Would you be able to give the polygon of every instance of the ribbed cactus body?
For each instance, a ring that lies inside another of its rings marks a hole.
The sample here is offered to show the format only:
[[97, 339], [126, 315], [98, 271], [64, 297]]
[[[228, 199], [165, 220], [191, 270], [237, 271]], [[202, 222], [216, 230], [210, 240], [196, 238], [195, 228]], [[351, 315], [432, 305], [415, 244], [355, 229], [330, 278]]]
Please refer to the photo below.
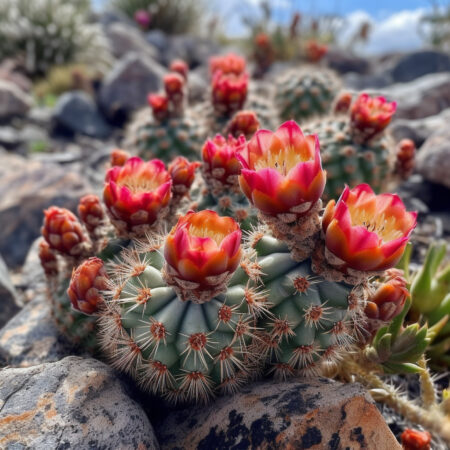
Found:
[[364, 306], [363, 289], [340, 282], [333, 282], [325, 280], [312, 271], [310, 259], [300, 262], [294, 261], [286, 245], [270, 236], [261, 237], [255, 247], [259, 257], [258, 262], [263, 274], [262, 279], [270, 308], [270, 314], [259, 321], [258, 328], [265, 331], [264, 342], [261, 347], [262, 351], [267, 354], [271, 372], [282, 378], [302, 374], [321, 373], [325, 367], [338, 361], [355, 341], [355, 327], [354, 320]]
[[331, 71], [312, 69], [290, 70], [282, 74], [276, 81], [276, 93], [275, 98], [280, 118], [284, 121], [292, 119], [301, 122], [307, 119], [326, 114], [329, 112], [331, 105], [340, 87], [339, 81]]
[[345, 117], [330, 116], [321, 120], [310, 123], [303, 128], [304, 134], [317, 133], [320, 144], [322, 163], [327, 172], [327, 182], [324, 193], [324, 199], [337, 198], [341, 193], [346, 184], [353, 187], [361, 183], [367, 183], [377, 192], [385, 190], [387, 182], [392, 174], [395, 162], [394, 154], [395, 148], [389, 136], [384, 134], [366, 143], [356, 143], [351, 133], [349, 119]]
[[201, 304], [181, 300], [164, 280], [162, 270], [165, 261], [158, 251], [141, 254], [139, 258], [143, 263], [140, 274], [132, 274], [121, 280], [119, 295], [108, 302], [108, 310], [100, 320], [103, 345], [114, 366], [129, 373], [138, 379], [144, 389], [162, 395], [172, 401], [206, 401], [217, 392], [233, 392], [254, 372], [255, 356], [251, 349], [252, 336], [255, 329], [255, 320], [251, 307], [245, 298], [254, 292], [247, 285], [248, 277], [242, 269], [237, 270], [225, 293]]
[[158, 158], [165, 162], [169, 162], [177, 156], [183, 156], [191, 160], [198, 159], [203, 141], [203, 135], [200, 128], [194, 119], [188, 115], [177, 118], [171, 118], [161, 122], [154, 120], [149, 110], [146, 109], [137, 115], [135, 120], [131, 125], [126, 139], [128, 144], [136, 149], [139, 155], [144, 159]]

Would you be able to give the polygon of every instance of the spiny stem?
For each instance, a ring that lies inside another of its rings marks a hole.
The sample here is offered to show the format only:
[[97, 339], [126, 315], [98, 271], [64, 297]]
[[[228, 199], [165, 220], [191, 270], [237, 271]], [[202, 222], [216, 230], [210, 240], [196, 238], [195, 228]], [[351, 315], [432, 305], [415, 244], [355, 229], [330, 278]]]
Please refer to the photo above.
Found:
[[429, 410], [433, 407], [437, 406], [436, 395], [434, 384], [428, 369], [425, 358], [422, 356], [422, 357], [417, 364], [423, 369], [418, 376], [420, 376], [421, 394], [423, 406], [425, 409]]

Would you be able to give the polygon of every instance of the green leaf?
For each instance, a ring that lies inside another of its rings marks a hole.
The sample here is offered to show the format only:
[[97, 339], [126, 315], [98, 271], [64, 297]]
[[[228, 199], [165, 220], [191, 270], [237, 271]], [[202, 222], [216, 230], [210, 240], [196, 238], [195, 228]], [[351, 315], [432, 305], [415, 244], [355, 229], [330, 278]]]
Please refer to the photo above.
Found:
[[386, 363], [382, 365], [385, 372], [386, 373], [390, 374], [413, 373], [419, 373], [424, 370], [416, 364], [408, 363]]

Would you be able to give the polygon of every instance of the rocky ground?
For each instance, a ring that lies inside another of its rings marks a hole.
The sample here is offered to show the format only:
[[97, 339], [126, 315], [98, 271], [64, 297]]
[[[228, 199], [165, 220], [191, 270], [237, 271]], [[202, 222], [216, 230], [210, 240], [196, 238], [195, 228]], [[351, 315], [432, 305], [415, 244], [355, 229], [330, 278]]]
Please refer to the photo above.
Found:
[[[211, 406], [171, 411], [154, 398], [146, 397], [132, 389], [128, 380], [89, 355], [82, 355], [58, 333], [51, 320], [43, 275], [37, 257], [35, 240], [39, 236], [43, 209], [54, 204], [74, 210], [81, 195], [100, 191], [105, 167], [112, 148], [121, 145], [126, 122], [138, 108], [145, 105], [147, 93], [159, 89], [168, 64], [173, 58], [184, 58], [194, 68], [189, 78], [191, 100], [198, 100], [206, 96], [206, 60], [219, 50], [214, 44], [191, 36], [169, 37], [158, 31], [143, 34], [118, 14], [106, 13], [100, 18], [114, 51], [115, 63], [96, 92], [95, 100], [80, 90], [61, 95], [53, 109], [36, 105], [30, 93], [30, 82], [20, 74], [0, 69], [0, 351], [0, 411], [0, 448], [112, 448], [116, 449], [191, 448], [207, 449], [218, 448], [373, 448], [390, 450], [399, 447], [373, 402], [358, 385], [344, 385], [326, 380], [259, 383], [247, 388], [235, 398], [222, 398]], [[332, 49], [325, 63], [341, 74], [348, 88], [380, 93], [398, 102], [398, 112], [391, 128], [394, 139], [411, 138], [419, 148], [415, 174], [397, 189], [408, 207], [419, 211], [419, 226], [413, 238], [418, 262], [431, 241], [450, 238], [450, 56], [433, 51], [421, 51], [406, 55], [391, 55], [371, 61]], [[282, 68], [274, 66], [274, 74]]]

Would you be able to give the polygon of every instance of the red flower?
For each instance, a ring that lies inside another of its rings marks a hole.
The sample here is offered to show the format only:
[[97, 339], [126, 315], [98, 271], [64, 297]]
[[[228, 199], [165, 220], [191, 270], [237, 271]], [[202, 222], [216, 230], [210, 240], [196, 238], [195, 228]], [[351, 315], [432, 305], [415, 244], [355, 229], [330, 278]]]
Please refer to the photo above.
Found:
[[324, 170], [322, 170], [319, 143], [316, 135], [304, 136], [298, 125], [293, 121], [288, 121], [279, 127], [277, 131], [259, 130], [244, 148], [237, 155], [241, 162], [242, 168], [239, 180], [243, 191], [253, 205], [264, 213], [273, 216], [285, 213], [306, 213], [321, 196], [325, 186], [326, 175]]
[[268, 35], [265, 33], [260, 33], [256, 35], [254, 40], [256, 45], [260, 47], [267, 47], [271, 45], [270, 39]]
[[402, 445], [404, 450], [431, 450], [431, 434], [427, 431], [422, 431], [411, 429], [407, 429], [401, 434]]
[[169, 164], [168, 169], [170, 175], [172, 179], [172, 187], [175, 192], [183, 194], [187, 192], [190, 188], [195, 178], [195, 170], [202, 164], [199, 162], [190, 162], [185, 158], [181, 156], [178, 156]]
[[183, 76], [178, 73], [174, 72], [175, 73], [170, 73], [164, 76], [163, 81], [166, 94], [169, 99], [183, 97], [183, 91], [185, 83]]
[[238, 111], [233, 117], [227, 127], [226, 133], [230, 134], [236, 138], [242, 135], [244, 135], [246, 139], [250, 139], [253, 135], [260, 127], [260, 123], [255, 112], [251, 111], [243, 110], [245, 111]]
[[137, 157], [132, 157], [121, 167], [114, 167], [107, 172], [104, 190], [104, 201], [110, 215], [111, 220], [119, 230], [126, 232], [139, 230], [138, 225], [151, 226], [165, 213], [171, 197], [171, 178], [162, 161], [156, 159], [146, 162]]
[[149, 104], [152, 109], [153, 115], [156, 120], [163, 120], [167, 118], [169, 114], [169, 100], [166, 96], [158, 94], [149, 94], [148, 99]]
[[151, 16], [149, 12], [143, 9], [139, 9], [141, 10], [137, 10], [134, 14], [134, 19], [137, 24], [143, 29], [146, 30], [149, 28], [151, 21]]
[[58, 251], [63, 254], [74, 256], [80, 256], [83, 252], [83, 244], [87, 241], [80, 222], [72, 212], [64, 208], [60, 208], [52, 205], [50, 208], [44, 211], [45, 216], [43, 226], [41, 229], [42, 235], [49, 245], [51, 249]]
[[102, 294], [99, 291], [107, 289], [107, 281], [108, 277], [102, 259], [93, 256], [85, 261], [73, 271], [69, 287], [67, 293], [74, 309], [89, 315], [97, 312], [100, 306], [104, 301]]
[[213, 75], [212, 84], [212, 99], [213, 105], [217, 113], [221, 115], [230, 115], [234, 112], [241, 110], [247, 97], [248, 83], [249, 77], [247, 73], [242, 73], [241, 75], [227, 74], [218, 69]]
[[188, 65], [184, 61], [180, 59], [175, 59], [170, 65], [169, 70], [172, 72], [176, 72], [183, 76], [184, 79], [187, 80], [189, 69]]
[[342, 266], [361, 271], [375, 271], [384, 270], [394, 267], [400, 259], [408, 242], [410, 235], [416, 224], [417, 212], [407, 212], [401, 199], [396, 194], [385, 194], [375, 195], [371, 188], [366, 184], [361, 184], [350, 190], [347, 185], [337, 203], [332, 199], [326, 207], [322, 222], [322, 227], [325, 234], [325, 242], [327, 250], [342, 262]]
[[198, 283], [202, 286], [207, 286], [211, 284], [208, 278], [234, 273], [240, 261], [241, 255], [240, 245], [242, 233], [237, 223], [231, 217], [220, 217], [215, 211], [205, 210], [196, 213], [190, 212], [181, 217], [166, 239], [164, 250], [165, 259], [167, 263], [181, 280]]
[[319, 44], [318, 42], [314, 41], [309, 41], [306, 45], [306, 56], [309, 61], [315, 63], [315, 62], [319, 62], [328, 51], [328, 47], [325, 45]]
[[246, 63], [245, 59], [233, 53], [228, 53], [230, 54], [211, 57], [210, 60], [210, 72], [213, 76], [216, 71], [220, 71], [225, 74], [233, 74], [238, 75], [243, 74], [246, 68]]
[[396, 102], [387, 102], [384, 97], [371, 98], [368, 94], [362, 93], [353, 104], [351, 108], [351, 123], [352, 131], [359, 140], [364, 141], [368, 141], [383, 131], [389, 124], [396, 109]]

